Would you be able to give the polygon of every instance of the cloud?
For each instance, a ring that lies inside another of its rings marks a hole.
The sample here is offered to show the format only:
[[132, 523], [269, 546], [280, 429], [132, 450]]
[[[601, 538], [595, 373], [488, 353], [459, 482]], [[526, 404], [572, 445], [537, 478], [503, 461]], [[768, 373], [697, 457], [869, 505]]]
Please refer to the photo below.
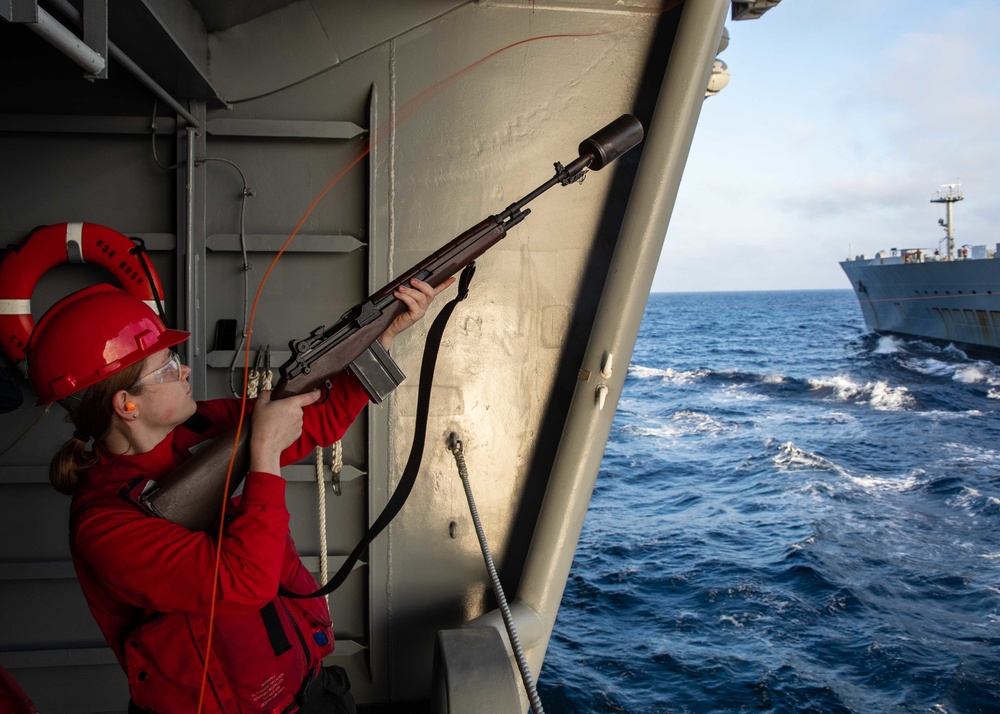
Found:
[[784, 3], [757, 23], [738, 23], [729, 29], [734, 38], [725, 56], [734, 76], [728, 88], [705, 103], [653, 289], [740, 289], [846, 287], [837, 262], [850, 251], [871, 253], [898, 244], [933, 246], [944, 235], [936, 221], [945, 211], [928, 199], [941, 183], [962, 180], [967, 198], [956, 216], [959, 237], [978, 244], [996, 240], [993, 229], [1000, 217], [1000, 171], [1000, 143], [993, 137], [1000, 122], [1000, 46], [993, 37], [1000, 20], [1000, 5], [992, 0], [953, 0], [948, 5], [890, 0], [851, 0], [839, 3]]

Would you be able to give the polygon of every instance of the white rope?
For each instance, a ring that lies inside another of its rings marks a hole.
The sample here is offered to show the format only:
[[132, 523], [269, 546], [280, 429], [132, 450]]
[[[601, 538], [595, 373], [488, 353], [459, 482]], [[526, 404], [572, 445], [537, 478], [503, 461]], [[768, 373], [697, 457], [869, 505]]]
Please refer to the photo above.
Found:
[[[319, 542], [319, 557], [320, 583], [325, 584], [328, 580], [328, 557], [325, 488], [323, 457], [323, 447], [316, 446], [316, 469], [318, 504]], [[329, 595], [327, 601], [329, 606]]]
[[272, 381], [273, 373], [271, 369], [267, 369], [262, 372], [261, 389], [264, 390], [272, 390]]
[[448, 445], [454, 456], [467, 498], [486, 566], [490, 576], [496, 598], [500, 607], [507, 634], [518, 665], [524, 686], [531, 704], [532, 714], [545, 714], [514, 623], [513, 618], [501, 585], [472, 493], [462, 445], [456, 434], [452, 433], [448, 440]]
[[332, 489], [335, 495], [340, 496], [342, 492], [340, 477], [340, 473], [343, 467], [343, 452], [341, 442], [339, 440], [332, 445], [331, 466], [331, 475], [332, 473], [331, 483]]
[[258, 397], [259, 381], [259, 373], [255, 370], [250, 370], [249, 374], [247, 392], [247, 397], [252, 399]]
[[343, 467], [343, 453], [341, 441], [336, 441], [332, 446], [331, 469], [334, 474], [339, 474]]

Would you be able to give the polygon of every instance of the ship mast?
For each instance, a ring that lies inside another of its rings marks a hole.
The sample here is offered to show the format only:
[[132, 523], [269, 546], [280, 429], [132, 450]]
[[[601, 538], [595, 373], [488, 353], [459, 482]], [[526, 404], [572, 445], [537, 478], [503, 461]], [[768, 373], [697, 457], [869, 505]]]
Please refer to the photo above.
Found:
[[939, 225], [943, 226], [946, 231], [947, 237], [947, 246], [946, 261], [952, 261], [954, 257], [953, 203], [963, 200], [963, 197], [960, 183], [943, 185], [931, 200], [929, 201], [933, 203], [942, 203], [946, 204], [947, 210], [947, 219], [939, 219]]

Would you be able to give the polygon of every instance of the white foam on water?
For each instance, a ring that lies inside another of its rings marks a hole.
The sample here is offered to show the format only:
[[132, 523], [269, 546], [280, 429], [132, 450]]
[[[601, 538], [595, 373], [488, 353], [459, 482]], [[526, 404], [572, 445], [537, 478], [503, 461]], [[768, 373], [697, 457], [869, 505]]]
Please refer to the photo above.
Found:
[[818, 455], [799, 448], [789, 441], [780, 445], [772, 461], [776, 466], [785, 471], [808, 470], [819, 470], [845, 476], [850, 476], [847, 471], [835, 463]]
[[912, 474], [907, 474], [900, 478], [875, 477], [870, 475], [860, 476], [856, 476], [848, 474], [847, 478], [854, 484], [859, 486], [864, 490], [870, 492], [882, 491], [895, 492], [903, 492], [911, 490], [918, 485], [918, 480], [916, 476]]
[[944, 347], [943, 353], [962, 359], [968, 359], [967, 354], [962, 350], [958, 348], [953, 344], [949, 344], [945, 349]]
[[837, 375], [832, 377], [814, 378], [809, 379], [808, 383], [812, 389], [831, 389], [835, 398], [840, 401], [853, 401], [861, 403], [869, 403], [876, 409], [884, 411], [902, 411], [912, 407], [916, 402], [906, 387], [891, 387], [887, 382], [882, 380], [861, 385], [844, 375]]
[[912, 359], [902, 360], [901, 364], [912, 371], [928, 376], [939, 377], [943, 377], [954, 376], [956, 370], [955, 366], [935, 358], [914, 358]]
[[945, 446], [950, 454], [957, 463], [970, 462], [975, 465], [980, 466], [987, 462], [1000, 462], [1000, 451], [990, 448], [982, 446], [964, 443], [952, 442], [947, 442]]
[[665, 369], [652, 368], [634, 364], [629, 366], [628, 373], [633, 376], [640, 379], [652, 379], [659, 378], [666, 382], [681, 384], [700, 379], [702, 379], [710, 374], [709, 370], [700, 369], [685, 371], [671, 368]]
[[946, 501], [950, 506], [969, 511], [977, 511], [984, 507], [993, 507], [1000, 506], [1000, 498], [989, 496], [984, 498], [981, 492], [974, 488], [967, 486], [963, 486], [957, 496]]
[[876, 354], [891, 354], [898, 353], [903, 351], [904, 340], [897, 337], [887, 335], [880, 337], [873, 351]]
[[721, 391], [714, 392], [710, 395], [710, 399], [714, 403], [725, 405], [731, 405], [735, 402], [757, 402], [770, 400], [768, 396], [752, 391], [749, 385], [743, 384], [734, 384], [725, 386]]
[[867, 384], [865, 389], [870, 391], [870, 404], [876, 409], [886, 411], [903, 411], [915, 405], [915, 400], [906, 387], [890, 387], [884, 380]]
[[[877, 477], [869, 474], [855, 475], [849, 470], [832, 461], [821, 456], [796, 447], [791, 441], [778, 446], [778, 453], [772, 458], [772, 462], [785, 472], [804, 470], [822, 471], [841, 477], [844, 483], [851, 487], [858, 487], [867, 492], [873, 493], [878, 491], [901, 492], [910, 490], [917, 486], [919, 478], [924, 472], [920, 470], [905, 474], [901, 477]], [[811, 483], [807, 485], [807, 492], [820, 493], [825, 490]], [[828, 483], [823, 485], [829, 487]]]
[[630, 425], [625, 427], [625, 431], [641, 437], [676, 438], [698, 434], [716, 434], [733, 430], [733, 426], [722, 422], [707, 414], [689, 410], [683, 410], [670, 415], [670, 422], [653, 426], [643, 425]]
[[983, 365], [979, 364], [972, 364], [974, 365], [960, 366], [954, 371], [953, 380], [966, 384], [974, 384], [986, 381], [988, 377], [986, 369]]

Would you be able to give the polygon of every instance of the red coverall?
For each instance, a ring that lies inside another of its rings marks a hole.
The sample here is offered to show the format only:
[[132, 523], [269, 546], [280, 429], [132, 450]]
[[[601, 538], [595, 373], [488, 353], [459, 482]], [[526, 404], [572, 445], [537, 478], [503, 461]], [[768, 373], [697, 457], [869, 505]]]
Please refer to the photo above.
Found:
[[[234, 425], [240, 412], [238, 399], [199, 402], [198, 413], [146, 454], [116, 457], [98, 449], [99, 463], [90, 469], [73, 494], [70, 523], [71, 550], [78, 578], [91, 610], [125, 672], [134, 704], [162, 714], [196, 712], [208, 632], [216, 542], [212, 534], [195, 532], [149, 514], [134, 501], [147, 482], [167, 474], [191, 455], [191, 448]], [[313, 592], [318, 585], [302, 565], [289, 532], [284, 478], [255, 471], [247, 476], [242, 495], [229, 505], [215, 604], [215, 629], [202, 712], [283, 712], [290, 708], [307, 675], [314, 673], [334, 647], [326, 598], [288, 599], [277, 595], [279, 584], [291, 592]], [[303, 433], [297, 442], [282, 453], [282, 465], [297, 462], [319, 444], [327, 445], [339, 439], [367, 403], [367, 396], [354, 377], [338, 374], [327, 402], [305, 408]]]

